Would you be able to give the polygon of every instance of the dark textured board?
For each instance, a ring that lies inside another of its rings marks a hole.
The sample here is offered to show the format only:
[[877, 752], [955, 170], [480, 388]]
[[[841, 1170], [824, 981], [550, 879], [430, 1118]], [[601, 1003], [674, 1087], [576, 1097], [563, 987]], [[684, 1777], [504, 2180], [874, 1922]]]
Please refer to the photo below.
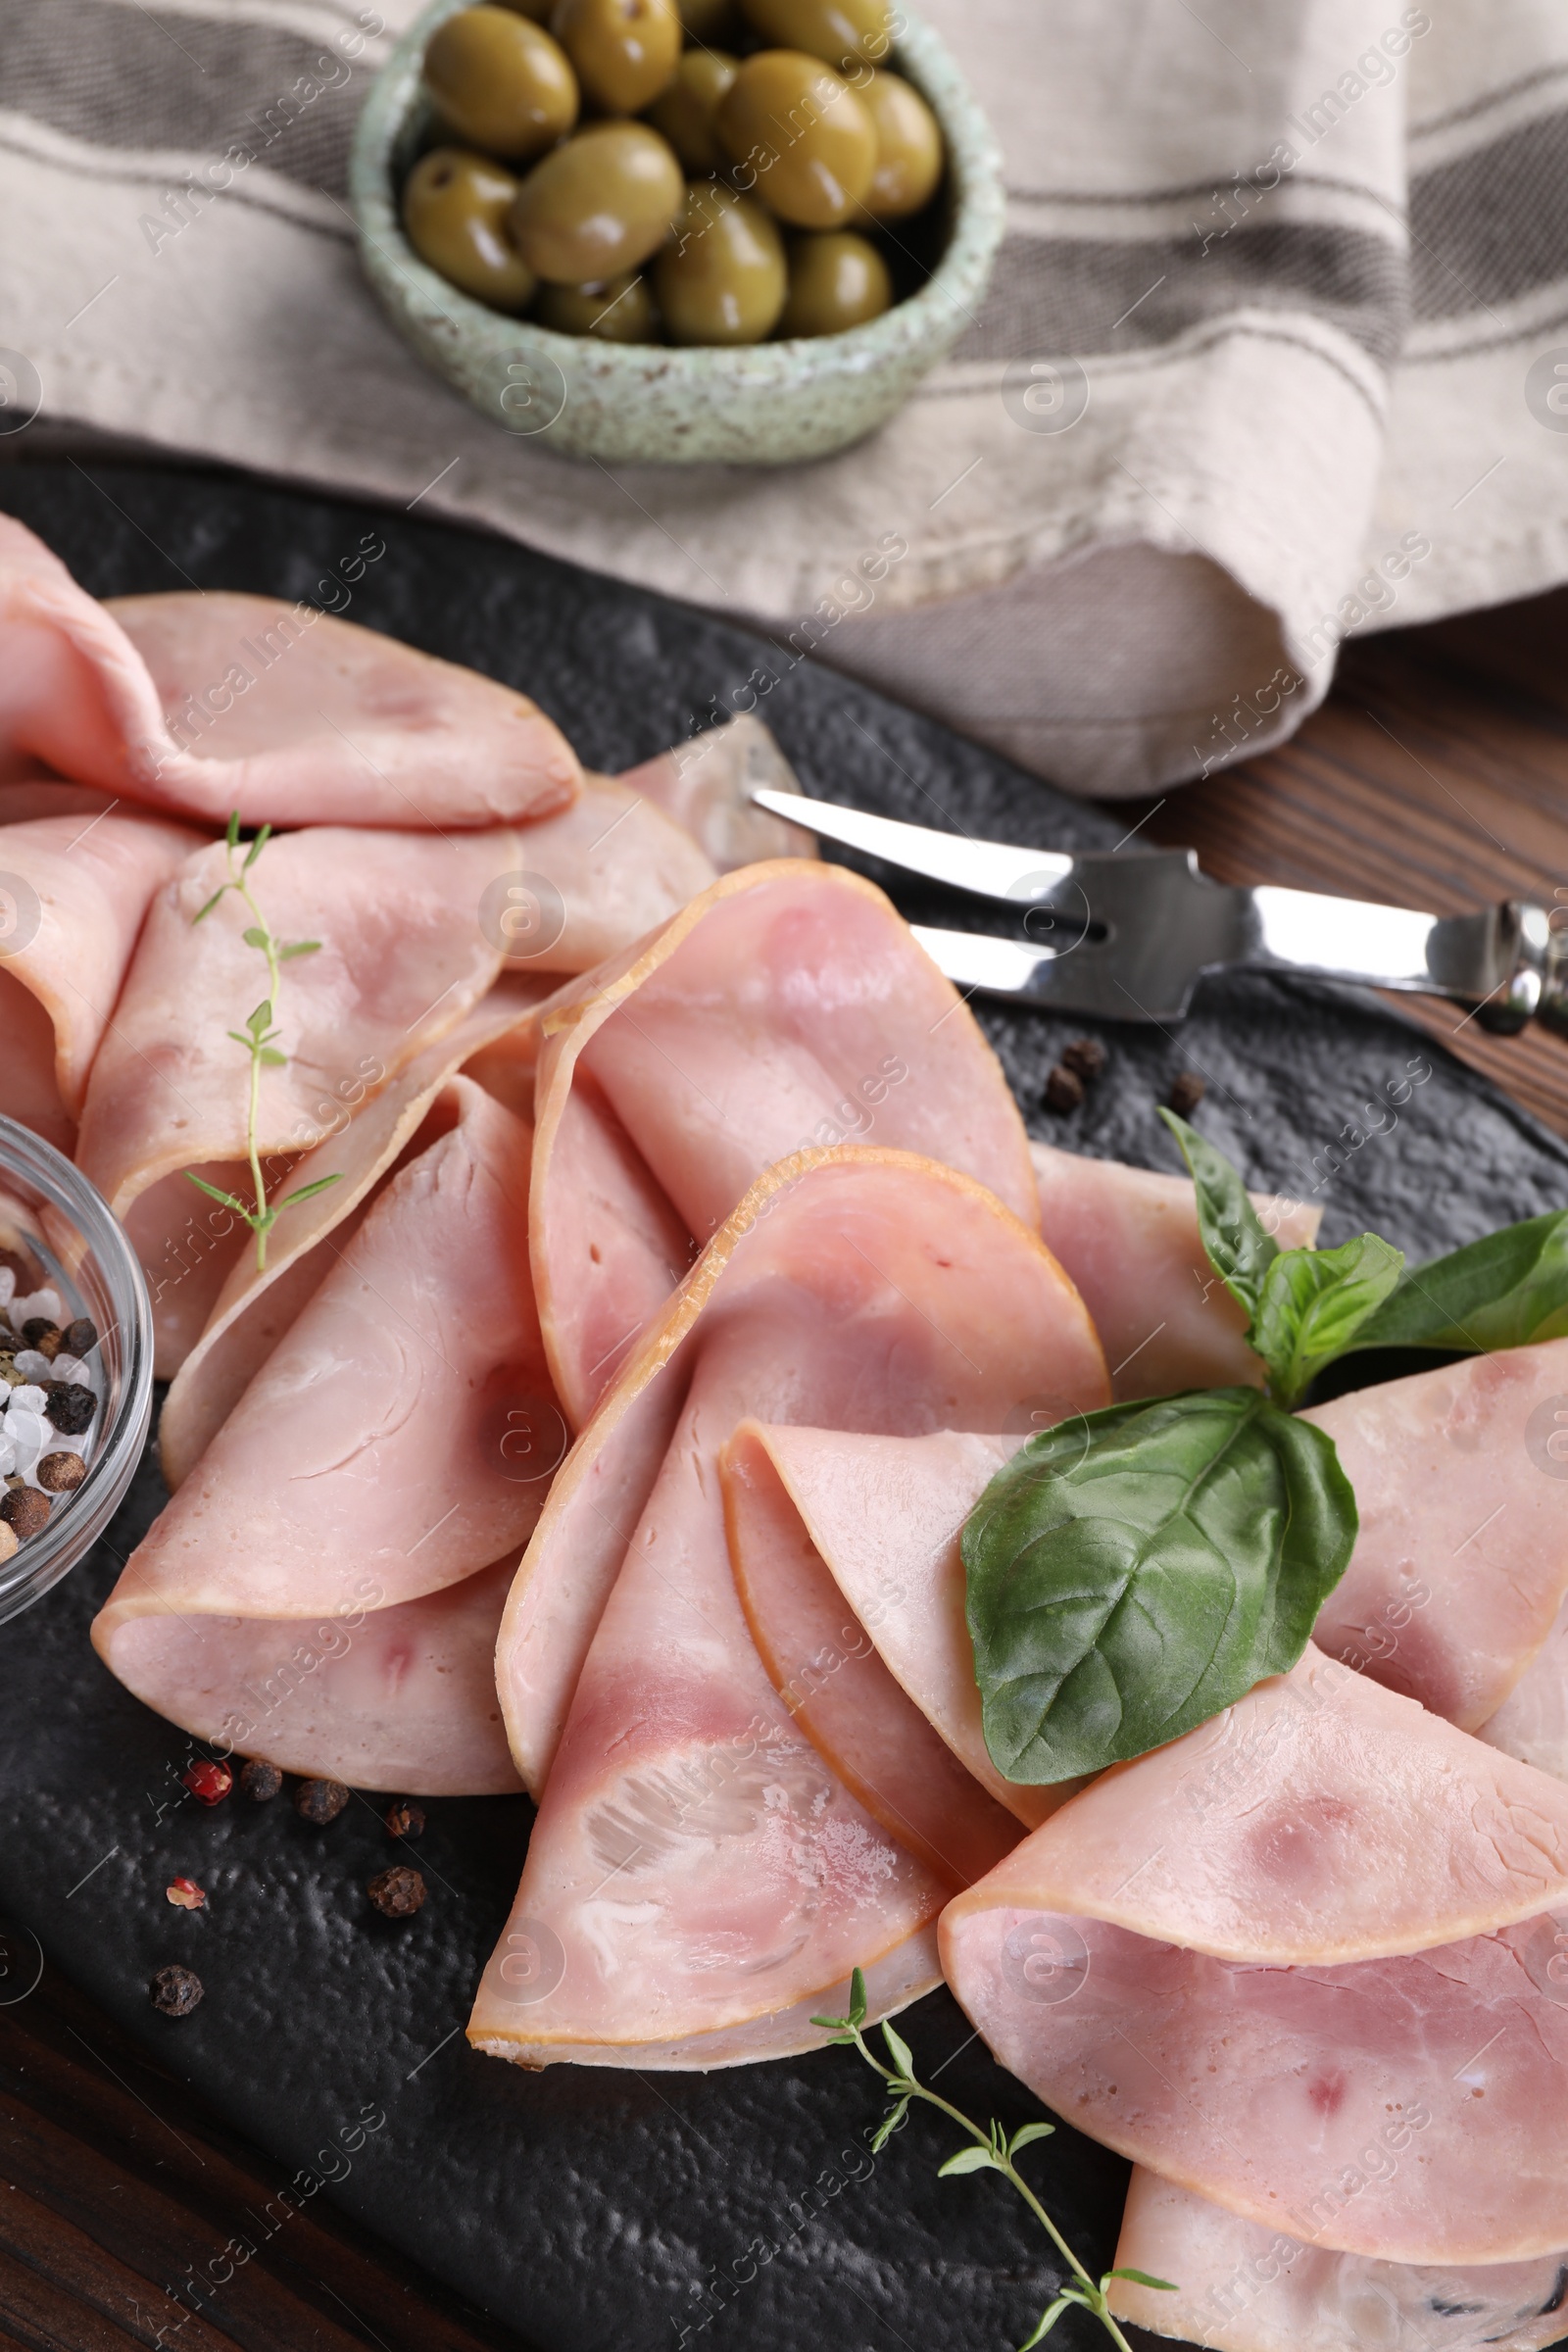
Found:
[[[549, 2352], [669, 2352], [683, 2341], [718, 2352], [1003, 2346], [1022, 2339], [1055, 2278], [1039, 2238], [999, 2182], [933, 2179], [951, 2138], [917, 2119], [872, 2161], [878, 2086], [848, 2053], [830, 2052], [701, 2078], [560, 2067], [532, 2076], [469, 2052], [461, 2034], [474, 1981], [508, 1913], [531, 1819], [524, 1799], [433, 1802], [417, 1857], [432, 1892], [415, 1923], [393, 1927], [368, 1911], [363, 1888], [394, 1853], [374, 1801], [357, 1799], [330, 1830], [312, 1831], [284, 1803], [200, 1808], [177, 1780], [194, 1747], [108, 1678], [86, 1642], [89, 1619], [162, 1497], [150, 1463], [99, 1553], [0, 1638], [0, 1906], [86, 1991], [276, 2159], [278, 2187], [306, 2171], [356, 2215]], [[591, 765], [617, 771], [753, 697], [808, 790], [906, 817], [1054, 846], [1109, 847], [1118, 825], [878, 696], [713, 619], [498, 541], [222, 478], [50, 465], [0, 473], [0, 505], [37, 528], [95, 594], [220, 586], [342, 604], [341, 561], [371, 531], [388, 550], [354, 588], [346, 615], [526, 688], [559, 719]], [[1180, 1067], [1208, 1078], [1200, 1121], [1256, 1182], [1323, 1201], [1329, 1240], [1369, 1225], [1423, 1255], [1568, 1200], [1568, 1149], [1371, 999], [1251, 975], [1210, 985], [1179, 1031], [1102, 1027], [1111, 1061], [1082, 1110], [1059, 1122], [1041, 1108], [1046, 1076], [1061, 1045], [1086, 1025], [981, 1008], [1033, 1130], [1093, 1153], [1174, 1166], [1155, 1106]], [[1119, 2161], [1064, 2129], [1033, 2158], [1053, 2211], [1093, 2266], [1110, 2261], [1126, 2171]], [[919, 2058], [958, 2106], [1020, 2123], [1035, 2104], [982, 2050], [945, 1991], [904, 2021]], [[208, 1988], [201, 2008], [177, 2023], [150, 2011], [145, 1981], [172, 1959], [194, 1964]], [[209, 1888], [208, 1914], [174, 1912], [162, 1889], [179, 1872]], [[1069, 2318], [1054, 2341], [1104, 2342], [1090, 2323]]]

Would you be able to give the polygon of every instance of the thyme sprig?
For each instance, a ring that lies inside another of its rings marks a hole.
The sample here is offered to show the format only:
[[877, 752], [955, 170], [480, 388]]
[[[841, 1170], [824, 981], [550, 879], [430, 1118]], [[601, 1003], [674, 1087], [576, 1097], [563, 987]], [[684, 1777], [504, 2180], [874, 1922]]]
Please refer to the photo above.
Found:
[[928, 2103], [968, 2134], [971, 2143], [943, 2162], [938, 2178], [952, 2178], [985, 2170], [995, 2171], [1008, 2181], [1046, 2230], [1076, 2281], [1061, 2288], [1017, 2352], [1033, 2352], [1069, 2308], [1082, 2308], [1097, 2318], [1120, 2352], [1132, 2352], [1106, 2301], [1110, 2280], [1122, 2278], [1160, 2291], [1178, 2291], [1173, 2283], [1127, 2267], [1108, 2270], [1097, 2282], [1078, 2259], [1016, 2166], [1015, 2157], [1029, 2145], [1054, 2133], [1055, 2126], [1043, 2120], [1025, 2125], [1009, 2135], [995, 2119], [983, 2128], [916, 2079], [911, 2050], [889, 2021], [882, 2021], [881, 2032], [893, 2064], [884, 2064], [867, 2044], [864, 2033], [867, 1999], [863, 1974], [858, 1967], [852, 1974], [850, 2012], [843, 2018], [814, 2017], [810, 2022], [828, 2032], [832, 2042], [853, 2047], [884, 2082], [891, 2105], [870, 2145], [877, 2154], [906, 2120], [912, 2101]]
[[226, 836], [227, 878], [192, 918], [193, 928], [211, 914], [228, 893], [234, 891], [254, 918], [243, 934], [245, 943], [265, 956], [270, 992], [246, 1019], [244, 1031], [231, 1030], [227, 1033], [250, 1056], [246, 1145], [255, 1195], [251, 1204], [185, 1170], [193, 1185], [242, 1218], [256, 1236], [257, 1271], [266, 1270], [268, 1236], [283, 1209], [305, 1200], [342, 1179], [336, 1174], [316, 1180], [273, 1203], [268, 1200], [259, 1144], [261, 1075], [265, 1068], [286, 1066], [288, 1057], [276, 1045], [282, 1032], [275, 1022], [284, 963], [318, 951], [322, 943], [313, 940], [283, 944], [275, 938], [246, 880], [271, 836], [271, 826], [265, 823], [245, 848], [244, 859], [235, 867], [240, 845], [240, 813], [230, 814]]

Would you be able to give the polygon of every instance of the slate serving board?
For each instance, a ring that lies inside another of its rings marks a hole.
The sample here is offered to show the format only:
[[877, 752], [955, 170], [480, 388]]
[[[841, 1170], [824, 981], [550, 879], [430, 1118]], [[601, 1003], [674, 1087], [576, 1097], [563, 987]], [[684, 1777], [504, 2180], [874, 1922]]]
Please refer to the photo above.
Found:
[[[473, 1984], [506, 1916], [528, 1839], [525, 1799], [433, 1802], [416, 1857], [432, 1892], [416, 1921], [394, 1927], [369, 1912], [364, 1886], [395, 1854], [375, 1802], [358, 1799], [329, 1831], [311, 1831], [284, 1802], [201, 1809], [178, 1784], [194, 1743], [131, 1699], [95, 1661], [86, 1625], [163, 1498], [150, 1459], [99, 1552], [0, 1639], [0, 1909], [99, 2003], [276, 2159], [279, 2187], [304, 2171], [363, 2221], [548, 2352], [673, 2352], [681, 2344], [769, 2352], [826, 2343], [850, 2352], [1015, 2345], [1055, 2282], [1037, 2234], [999, 2182], [933, 2178], [953, 2140], [921, 2119], [870, 2159], [879, 2087], [849, 2053], [829, 2052], [700, 2078], [560, 2067], [532, 2076], [471, 2053], [461, 2035]], [[129, 468], [43, 464], [0, 473], [0, 505], [37, 529], [96, 595], [217, 586], [341, 604], [341, 562], [370, 531], [388, 550], [354, 588], [346, 615], [528, 689], [598, 769], [619, 771], [683, 737], [758, 672], [774, 680], [757, 703], [808, 790], [901, 816], [1056, 847], [1109, 847], [1124, 828], [885, 699], [712, 618], [507, 545], [442, 526], [233, 481]], [[1178, 1067], [1207, 1075], [1201, 1123], [1255, 1182], [1325, 1201], [1328, 1241], [1369, 1225], [1422, 1256], [1568, 1200], [1568, 1148], [1372, 1000], [1322, 986], [1249, 975], [1210, 985], [1179, 1032], [1104, 1026], [1112, 1061], [1083, 1109], [1064, 1122], [1042, 1109], [1046, 1073], [1078, 1023], [978, 1006], [1034, 1131], [1091, 1153], [1171, 1167], [1176, 1157], [1154, 1111]], [[1093, 2268], [1111, 2261], [1127, 2168], [1065, 2128], [1035, 2158], [1051, 2209]], [[903, 2021], [923, 2068], [961, 2108], [1017, 2124], [1036, 2111], [1028, 2093], [989, 2061], [945, 1990]], [[177, 2024], [149, 2009], [147, 1977], [174, 1959], [200, 1970], [206, 2001]], [[194, 1875], [211, 1894], [206, 1915], [172, 1911], [162, 1890], [175, 1873]], [[909, 913], [973, 921], [978, 909], [894, 888]], [[1057, 2332], [1065, 2347], [1105, 2341], [1091, 2322], [1069, 2318]]]

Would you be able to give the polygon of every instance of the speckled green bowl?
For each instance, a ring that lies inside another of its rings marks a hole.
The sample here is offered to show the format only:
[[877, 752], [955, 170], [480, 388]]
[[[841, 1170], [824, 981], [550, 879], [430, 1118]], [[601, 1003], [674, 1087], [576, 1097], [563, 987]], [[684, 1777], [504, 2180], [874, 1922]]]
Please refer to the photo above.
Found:
[[430, 117], [419, 79], [422, 55], [433, 28], [471, 0], [433, 0], [399, 41], [363, 109], [352, 157], [351, 185], [364, 270], [388, 315], [412, 346], [498, 425], [564, 452], [621, 462], [783, 464], [826, 455], [852, 443], [887, 420], [955, 343], [983, 295], [1003, 227], [1004, 204], [999, 151], [984, 115], [936, 34], [904, 12], [892, 64], [923, 92], [941, 122], [949, 157], [950, 234], [934, 272], [915, 293], [870, 323], [837, 335], [725, 349], [612, 344], [502, 317], [455, 288], [419, 260], [402, 232], [395, 191], [425, 136]]

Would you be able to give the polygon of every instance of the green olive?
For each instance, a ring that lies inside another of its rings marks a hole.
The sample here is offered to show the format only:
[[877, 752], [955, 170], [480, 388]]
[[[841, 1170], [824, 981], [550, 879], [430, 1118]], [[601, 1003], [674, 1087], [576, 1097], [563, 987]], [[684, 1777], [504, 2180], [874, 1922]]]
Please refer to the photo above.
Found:
[[666, 87], [675, 74], [682, 47], [681, 22], [675, 0], [559, 0], [551, 19], [552, 31], [569, 56], [587, 98], [603, 113], [619, 117], [639, 113]]
[[891, 9], [887, 0], [740, 0], [745, 17], [765, 41], [787, 49], [805, 52], [835, 66], [857, 63], [880, 64], [889, 55], [893, 38]]
[[942, 135], [935, 117], [924, 98], [904, 78], [887, 71], [869, 74], [858, 91], [871, 118], [877, 138], [877, 162], [863, 207], [874, 219], [900, 219], [919, 211], [929, 200], [942, 174], [944, 156]]
[[542, 160], [522, 182], [511, 212], [511, 234], [520, 254], [542, 279], [568, 285], [601, 282], [636, 268], [658, 249], [680, 212], [686, 191], [678, 163], [668, 144], [646, 124], [619, 121], [590, 124]]
[[702, 45], [727, 42], [737, 29], [732, 0], [677, 0], [684, 33], [688, 41]]
[[883, 257], [867, 239], [852, 232], [832, 231], [804, 235], [792, 240], [789, 252], [789, 293], [777, 329], [781, 338], [812, 337], [845, 331], [877, 317], [890, 308], [893, 297], [890, 274]]
[[680, 344], [737, 345], [759, 342], [773, 329], [788, 291], [786, 265], [781, 234], [761, 204], [716, 182], [704, 181], [691, 186], [675, 235], [659, 256], [654, 269], [655, 290], [670, 340]]
[[548, 285], [541, 291], [535, 314], [541, 323], [562, 332], [622, 343], [646, 343], [658, 340], [656, 314], [646, 278], [636, 273], [624, 273], [605, 283], [579, 286]]
[[448, 147], [434, 149], [421, 158], [405, 183], [402, 217], [409, 239], [422, 260], [454, 284], [499, 311], [519, 314], [533, 298], [538, 280], [514, 247], [506, 223], [518, 184], [514, 176], [485, 157]]
[[552, 147], [576, 122], [579, 101], [577, 82], [565, 55], [545, 29], [507, 8], [481, 4], [448, 19], [434, 33], [424, 53], [424, 76], [441, 116], [464, 142], [511, 160], [526, 161]]
[[846, 84], [817, 58], [798, 51], [767, 49], [743, 62], [717, 115], [717, 130], [734, 166], [734, 177], [743, 188], [753, 188], [774, 215], [796, 226], [817, 229], [837, 228], [858, 209], [871, 182], [876, 161], [876, 138], [869, 114]]
[[738, 72], [738, 59], [713, 49], [698, 48], [687, 51], [680, 59], [675, 78], [648, 111], [648, 120], [667, 138], [689, 174], [704, 175], [720, 172], [727, 160], [717, 140], [715, 115]]

